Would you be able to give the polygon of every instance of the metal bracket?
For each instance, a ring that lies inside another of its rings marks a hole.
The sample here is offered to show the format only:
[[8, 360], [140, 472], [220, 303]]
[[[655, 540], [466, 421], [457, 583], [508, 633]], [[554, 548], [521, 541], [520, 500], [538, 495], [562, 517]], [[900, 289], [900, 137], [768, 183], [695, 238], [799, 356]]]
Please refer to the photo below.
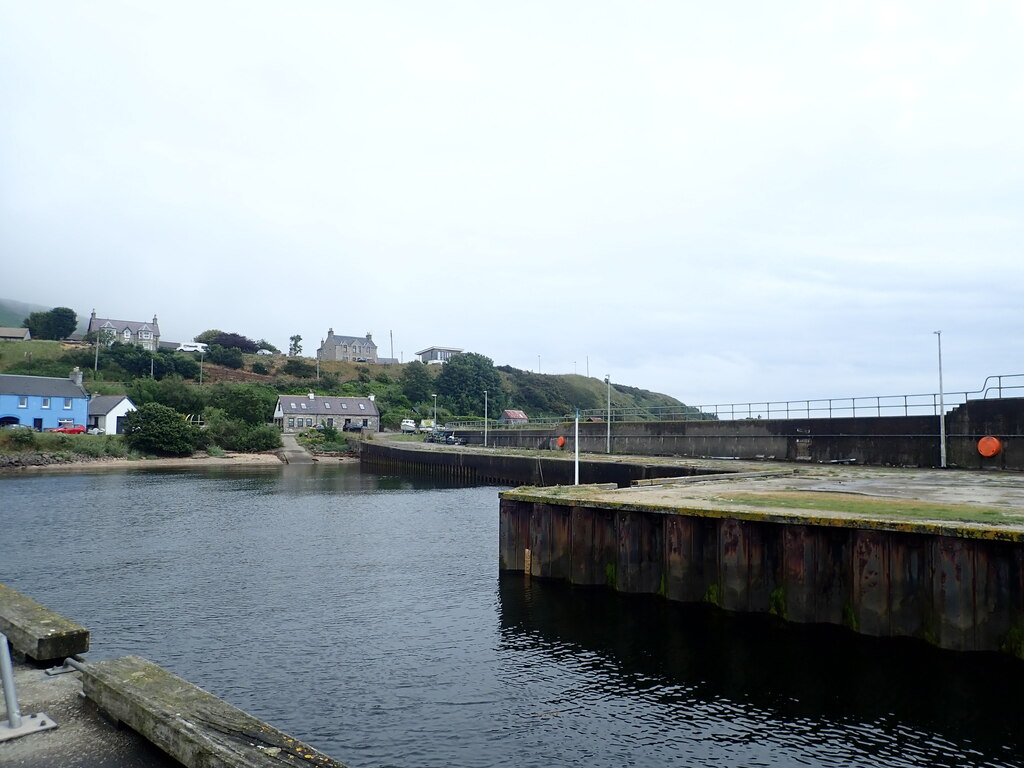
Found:
[[57, 728], [57, 723], [45, 713], [41, 712], [36, 714], [21, 717], [21, 726], [12, 728], [8, 720], [0, 721], [0, 742], [6, 741], [33, 733]]

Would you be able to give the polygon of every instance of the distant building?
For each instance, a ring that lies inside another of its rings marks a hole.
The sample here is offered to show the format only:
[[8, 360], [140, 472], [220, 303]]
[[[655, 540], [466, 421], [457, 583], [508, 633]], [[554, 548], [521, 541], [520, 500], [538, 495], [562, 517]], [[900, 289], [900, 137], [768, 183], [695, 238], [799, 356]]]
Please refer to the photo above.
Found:
[[19, 424], [28, 426], [38, 431], [76, 424], [85, 425], [87, 420], [89, 395], [83, 386], [83, 374], [77, 366], [67, 378], [62, 378], [4, 374], [0, 376], [0, 426]]
[[368, 333], [363, 337], [335, 335], [332, 328], [330, 328], [326, 339], [322, 340], [321, 345], [317, 352], [317, 357], [322, 360], [327, 360], [378, 363], [377, 352], [377, 346], [372, 339], [372, 334]]
[[119, 342], [127, 344], [135, 344], [149, 351], [156, 351], [159, 346], [160, 333], [156, 315], [152, 318], [152, 322], [136, 321], [128, 321], [98, 318], [94, 309], [91, 314], [87, 330], [87, 334], [95, 332], [99, 335], [101, 340], [107, 343]]
[[522, 425], [528, 423], [528, 418], [524, 411], [512, 409], [505, 409], [498, 421], [503, 424], [512, 425]]
[[356, 428], [363, 428], [374, 431], [380, 431], [380, 415], [372, 395], [368, 397], [347, 397], [317, 396], [311, 392], [307, 395], [280, 395], [275, 410], [273, 423], [287, 433], [320, 426], [329, 426], [341, 430]]
[[424, 364], [442, 364], [446, 362], [453, 356], [462, 353], [463, 349], [433, 346], [415, 353]]
[[0, 327], [0, 340], [17, 341], [24, 341], [31, 340], [31, 335], [28, 328]]
[[87, 427], [103, 429], [106, 434], [123, 434], [123, 419], [128, 413], [137, 409], [133, 402], [125, 395], [111, 395], [107, 396], [95, 395], [90, 400], [88, 406], [88, 422]]

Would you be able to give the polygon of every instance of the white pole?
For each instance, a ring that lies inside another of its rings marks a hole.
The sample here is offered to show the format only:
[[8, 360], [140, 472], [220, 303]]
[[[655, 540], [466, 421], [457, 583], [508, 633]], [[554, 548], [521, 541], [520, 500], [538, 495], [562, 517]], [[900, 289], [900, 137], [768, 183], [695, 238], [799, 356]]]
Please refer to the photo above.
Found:
[[934, 332], [937, 337], [938, 343], [939, 388], [939, 399], [940, 405], [939, 409], [940, 429], [940, 468], [947, 468], [946, 433], [942, 363], [941, 331]]
[[575, 418], [575, 432], [574, 436], [575, 452], [574, 483], [574, 485], [579, 485], [579, 410], [577, 407]]
[[605, 382], [607, 386], [607, 396], [606, 441], [606, 453], [610, 454], [611, 409], [610, 406], [610, 373], [605, 378]]
[[433, 404], [433, 412], [434, 430], [437, 431], [437, 394], [432, 394], [434, 406]]
[[484, 389], [485, 403], [485, 408], [484, 431], [484, 447], [487, 447], [488, 409], [488, 391]]

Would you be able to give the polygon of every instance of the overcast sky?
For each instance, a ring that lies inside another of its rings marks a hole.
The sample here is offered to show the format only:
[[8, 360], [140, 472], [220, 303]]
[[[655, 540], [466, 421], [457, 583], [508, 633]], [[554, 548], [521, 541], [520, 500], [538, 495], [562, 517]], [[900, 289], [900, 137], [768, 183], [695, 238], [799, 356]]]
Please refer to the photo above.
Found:
[[941, 329], [945, 390], [974, 390], [988, 375], [1024, 372], [1022, 217], [1024, 209], [1024, 6], [1019, 2], [557, 2], [253, 2], [0, 1], [0, 296], [120, 319], [158, 318], [164, 340], [187, 340], [209, 327], [267, 339], [284, 350], [295, 333], [310, 356], [326, 333], [373, 334], [381, 355], [409, 360], [423, 347], [452, 345], [522, 369], [591, 375], [670, 394], [692, 404], [938, 391], [937, 331]]

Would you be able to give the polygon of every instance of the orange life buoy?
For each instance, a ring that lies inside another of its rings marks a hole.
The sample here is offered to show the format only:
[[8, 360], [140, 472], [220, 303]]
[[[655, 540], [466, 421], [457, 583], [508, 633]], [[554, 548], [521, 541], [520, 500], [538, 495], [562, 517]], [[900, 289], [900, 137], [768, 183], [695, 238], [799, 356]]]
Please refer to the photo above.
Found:
[[557, 445], [559, 448], [563, 448], [566, 442], [566, 440], [564, 436], [559, 436], [557, 440]]
[[1002, 448], [1000, 440], [992, 436], [984, 436], [978, 442], [978, 452], [984, 457], [993, 457], [1000, 453]]

